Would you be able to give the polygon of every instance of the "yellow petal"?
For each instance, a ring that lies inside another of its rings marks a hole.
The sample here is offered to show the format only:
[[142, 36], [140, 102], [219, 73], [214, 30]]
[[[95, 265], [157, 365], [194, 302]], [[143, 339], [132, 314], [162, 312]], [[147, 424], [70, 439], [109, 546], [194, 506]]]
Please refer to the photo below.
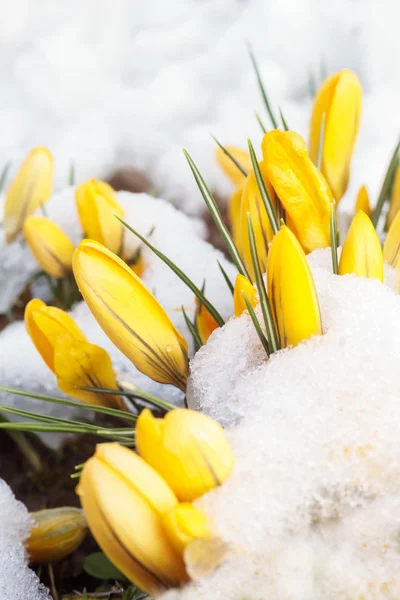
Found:
[[162, 523], [165, 531], [171, 543], [178, 554], [182, 555], [188, 543], [195, 539], [210, 539], [212, 536], [212, 530], [211, 525], [206, 515], [195, 507], [190, 503], [180, 503], [170, 511], [162, 515]]
[[109, 338], [135, 365], [143, 373], [160, 383], [170, 383], [185, 391], [188, 365], [187, 352], [187, 343], [174, 326], [165, 311], [141, 281], [123, 261], [100, 244], [91, 240], [84, 240], [74, 253], [73, 264], [74, 275], [80, 290], [92, 313]]
[[336, 201], [340, 200], [347, 188], [349, 177], [352, 156], [358, 133], [360, 121], [362, 104], [362, 88], [356, 75], [351, 70], [344, 70], [327, 78], [323, 83], [315, 98], [310, 127], [310, 152], [312, 160], [316, 162], [317, 158], [322, 120], [325, 115], [322, 163], [321, 169], [331, 188]]
[[37, 350], [49, 368], [54, 372], [54, 348], [56, 341], [59, 336], [69, 336], [74, 339], [86, 341], [86, 337], [70, 316], [64, 311], [56, 307], [48, 306], [39, 299], [33, 299], [27, 305], [25, 309], [25, 324], [27, 331], [33, 342]]
[[[244, 179], [243, 173], [239, 170], [231, 159], [224, 152], [219, 146], [216, 152], [216, 157], [220, 166], [225, 173], [231, 180], [233, 183], [237, 184]], [[245, 171], [249, 172], [251, 170], [252, 166], [251, 158], [248, 152], [234, 146], [225, 146], [225, 147], [239, 163]]]
[[121, 249], [123, 236], [123, 225], [115, 216], [123, 217], [124, 212], [117, 200], [114, 190], [107, 183], [93, 179], [77, 187], [76, 192], [76, 202], [79, 218], [84, 232], [87, 237], [99, 242], [115, 253], [119, 253]]
[[290, 220], [294, 225], [297, 237], [305, 252], [310, 252], [318, 248], [330, 246], [330, 206], [333, 201], [330, 189], [324, 178], [310, 159], [303, 138], [297, 133], [290, 131], [284, 132], [273, 130], [264, 135], [262, 145], [266, 174], [281, 202]]
[[47, 148], [41, 147], [36, 147], [27, 156], [10, 186], [7, 193], [4, 208], [4, 225], [7, 243], [11, 243], [21, 231], [26, 217], [30, 215], [47, 202], [52, 192], [53, 176], [53, 159], [51, 154]]
[[355, 208], [356, 215], [361, 209], [368, 217], [371, 217], [372, 212], [369, 199], [369, 195], [365, 185], [363, 185], [360, 189], [357, 196]]
[[30, 514], [34, 521], [34, 525], [27, 543], [27, 549], [30, 561], [33, 563], [49, 563], [60, 560], [64, 558], [76, 550], [81, 544], [87, 535], [88, 529], [87, 523], [82, 511], [74, 507], [61, 507], [52, 509], [46, 509]]
[[109, 559], [127, 578], [149, 594], [156, 594], [171, 587], [176, 587], [187, 580], [184, 564], [171, 545], [163, 529], [159, 515], [135, 488], [125, 474], [121, 475], [100, 458], [95, 456], [86, 463], [81, 476], [78, 492], [90, 529], [97, 542]]
[[398, 213], [400, 209], [400, 164], [396, 170], [394, 180], [393, 188], [390, 201], [390, 207], [387, 219], [387, 227], [390, 228], [393, 222], [395, 217]]
[[278, 331], [282, 347], [295, 346], [302, 341], [316, 334], [322, 334], [322, 326], [318, 299], [311, 271], [304, 253], [297, 239], [287, 226], [283, 225], [271, 244], [267, 267], [268, 293], [274, 318]]
[[383, 282], [384, 270], [383, 255], [378, 237], [375, 229], [370, 219], [363, 211], [359, 211], [354, 218], [344, 241], [341, 253], [339, 265], [339, 275], [350, 274], [371, 278], [376, 278]]
[[233, 240], [239, 249], [240, 221], [241, 205], [243, 190], [245, 179], [242, 180], [236, 187], [228, 202], [228, 217], [231, 227]]
[[186, 409], [178, 409], [168, 412], [163, 419], [155, 419], [149, 410], [145, 409], [140, 415], [137, 422], [136, 435], [136, 443], [141, 456], [165, 479], [180, 501], [191, 501], [223, 483], [229, 476], [233, 468], [234, 460], [227, 440], [221, 426], [207, 415]]
[[49, 275], [58, 278], [63, 278], [72, 270], [72, 256], [75, 248], [73, 243], [62, 230], [59, 226], [46, 217], [37, 215], [26, 218], [23, 228], [25, 238], [35, 258], [45, 272]]
[[[219, 327], [217, 322], [204, 305], [201, 305], [199, 309], [196, 312], [196, 325], [198, 333], [203, 344], [205, 344], [213, 331]], [[196, 303], [198, 306], [198, 300], [196, 297]]]
[[388, 232], [383, 248], [383, 258], [385, 262], [386, 262], [395, 268], [400, 268], [400, 212], [398, 212], [393, 221]]
[[[250, 171], [244, 185], [241, 205], [239, 237], [240, 235], [240, 243], [239, 247], [242, 258], [253, 280], [255, 279], [255, 275], [251, 256], [250, 243], [248, 233], [248, 224], [247, 213], [249, 213], [253, 227], [255, 241], [262, 272], [265, 272], [268, 252], [268, 245], [273, 237], [273, 233], [267, 213], [259, 191], [254, 171]], [[264, 164], [260, 162], [260, 168], [269, 191], [271, 199], [275, 198], [274, 191], [265, 176], [265, 171]]]
[[85, 341], [75, 339], [67, 335], [61, 335], [56, 338], [54, 349], [54, 371], [57, 377], [57, 384], [63, 392], [85, 403], [114, 408], [122, 410], [127, 410], [121, 395], [95, 393], [77, 388], [82, 387], [93, 387], [118, 390], [115, 373], [109, 355], [103, 348]]
[[253, 284], [244, 276], [240, 274], [238, 274], [235, 281], [234, 290], [234, 313], [237, 318], [247, 309], [243, 294], [245, 294], [250, 304], [254, 308], [257, 303], [257, 291]]

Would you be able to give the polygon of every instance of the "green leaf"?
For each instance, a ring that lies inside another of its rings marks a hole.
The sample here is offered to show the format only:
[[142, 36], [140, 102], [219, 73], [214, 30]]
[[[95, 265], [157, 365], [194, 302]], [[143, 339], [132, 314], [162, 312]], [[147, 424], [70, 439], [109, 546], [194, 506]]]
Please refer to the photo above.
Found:
[[254, 310], [249, 301], [245, 293], [242, 291], [242, 295], [245, 302], [248, 311], [259, 338], [263, 346], [268, 357], [269, 357], [270, 353], [269, 346], [268, 342], [262, 330]]
[[398, 162], [398, 155], [400, 147], [400, 139], [394, 150], [385, 175], [384, 179], [378, 198], [377, 203], [372, 216], [372, 222], [376, 229], [385, 201], [387, 200], [388, 196], [396, 170]]
[[205, 202], [221, 235], [231, 256], [233, 262], [240, 273], [250, 279], [249, 274], [241, 258], [237, 248], [227, 228], [222, 219], [220, 211], [202, 176], [194, 162], [186, 150], [183, 151], [192, 171], [197, 184]]
[[212, 304], [207, 299], [201, 291], [179, 267], [165, 255], [151, 244], [149, 241], [135, 230], [122, 219], [116, 215], [114, 216], [130, 231], [135, 235], [161, 259], [164, 263], [168, 265], [175, 274], [185, 283], [208, 310], [220, 326], [224, 325], [224, 320]]
[[75, 166], [74, 162], [71, 162], [69, 171], [69, 175], [68, 180], [69, 186], [71, 186], [75, 185]]
[[279, 112], [282, 123], [285, 131], [288, 131], [290, 129], [285, 119], [282, 111], [280, 107], [279, 108]]
[[218, 265], [227, 284], [233, 296], [234, 290], [234, 286], [230, 280], [227, 274], [218, 260]]
[[257, 112], [255, 112], [255, 115], [258, 122], [264, 134], [267, 133], [267, 130], [261, 119], [261, 118]]
[[267, 94], [264, 86], [258, 66], [255, 56], [250, 45], [248, 47], [249, 53], [256, 75], [260, 91], [263, 98], [264, 103], [270, 118], [272, 124], [275, 129], [278, 129], [278, 124], [276, 119], [273, 114]]
[[107, 579], [123, 581], [126, 579], [122, 573], [111, 563], [104, 553], [100, 552], [96, 552], [87, 556], [84, 561], [83, 568], [86, 573], [92, 577], [103, 580], [107, 580]]
[[214, 140], [224, 153], [226, 155], [227, 155], [234, 164], [245, 177], [247, 177], [248, 173], [247, 172], [242, 166], [236, 158], [232, 155], [230, 151], [226, 148], [212, 135], [212, 136]]
[[0, 177], [0, 192], [3, 190], [4, 184], [8, 173], [11, 166], [11, 161], [8, 161], [4, 166], [1, 172]]
[[323, 153], [324, 143], [325, 132], [326, 118], [326, 113], [323, 113], [321, 119], [320, 134], [319, 136], [318, 147], [316, 165], [319, 170], [321, 170], [322, 166]]
[[338, 237], [336, 217], [335, 213], [335, 209], [333, 203], [331, 203], [330, 210], [330, 239], [332, 259], [333, 274], [338, 274], [338, 264], [337, 243]]
[[183, 306], [182, 305], [182, 310], [185, 320], [187, 326], [193, 338], [194, 343], [196, 352], [200, 349], [203, 344], [199, 334], [194, 324], [192, 323], [187, 315], [185, 310]]
[[257, 183], [263, 203], [265, 208], [274, 234], [276, 234], [279, 230], [279, 224], [273, 204], [266, 185], [260, 169], [258, 161], [251, 141], [248, 140], [249, 149], [253, 167]]

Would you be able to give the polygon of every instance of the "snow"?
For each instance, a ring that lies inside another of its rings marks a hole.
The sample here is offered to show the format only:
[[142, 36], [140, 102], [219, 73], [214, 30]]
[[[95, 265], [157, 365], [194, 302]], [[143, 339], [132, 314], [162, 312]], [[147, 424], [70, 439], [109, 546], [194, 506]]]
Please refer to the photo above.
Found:
[[32, 521], [24, 505], [16, 500], [11, 490], [4, 481], [0, 478], [0, 599], [7, 600], [51, 600], [49, 593], [40, 583], [35, 573], [28, 568], [24, 544], [29, 536], [32, 525]]
[[400, 53], [398, 30], [399, 4], [394, 0], [372, 1], [339, 0], [335, 2], [308, 0], [202, 0], [177, 0], [170, 4], [162, 0], [88, 0], [84, 3], [73, 0], [66, 5], [37, 0], [34, 6], [27, 0], [15, 0], [0, 25], [2, 79], [0, 83], [0, 166], [12, 159], [11, 176], [28, 150], [36, 144], [48, 145], [56, 158], [56, 187], [65, 187], [71, 162], [75, 164], [78, 181], [109, 174], [117, 167], [132, 165], [143, 170], [166, 198], [172, 198], [187, 211], [198, 214], [203, 204], [181, 150], [185, 146], [193, 156], [210, 185], [224, 195], [231, 188], [214, 162], [211, 132], [222, 142], [246, 146], [249, 135], [257, 145], [261, 134], [252, 111], [257, 110], [268, 123], [247, 53], [246, 43], [250, 41], [254, 47], [274, 108], [281, 106], [290, 126], [307, 135], [311, 101], [308, 89], [310, 74], [320, 80], [320, 70], [328, 73], [347, 67], [355, 70], [362, 81], [365, 96], [363, 120], [348, 197], [342, 202], [352, 206], [359, 186], [365, 182], [375, 198], [399, 129], [400, 72], [393, 68], [393, 58]]
[[309, 259], [317, 286], [325, 334], [306, 341], [295, 348], [278, 352], [266, 361], [247, 315], [231, 320], [213, 335], [192, 361], [189, 405], [206, 412], [224, 424], [235, 456], [235, 472], [222, 487], [204, 496], [198, 503], [212, 519], [220, 536], [235, 549], [234, 557], [212, 575], [183, 589], [166, 594], [165, 600], [202, 600], [213, 590], [213, 598], [233, 600], [271, 598], [282, 600], [307, 600], [319, 598], [326, 600], [397, 600], [400, 592], [400, 578], [398, 533], [400, 524], [400, 451], [398, 443], [400, 420], [400, 382], [398, 375], [400, 320], [400, 297], [397, 292], [398, 274], [386, 266], [386, 286], [375, 280], [348, 275], [339, 277], [332, 274], [330, 249], [312, 253]]

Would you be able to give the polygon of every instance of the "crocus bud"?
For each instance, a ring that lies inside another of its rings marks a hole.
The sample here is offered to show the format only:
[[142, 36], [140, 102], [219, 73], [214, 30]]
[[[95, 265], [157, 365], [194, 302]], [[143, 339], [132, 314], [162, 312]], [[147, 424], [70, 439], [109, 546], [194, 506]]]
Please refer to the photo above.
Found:
[[240, 221], [241, 207], [242, 197], [244, 185], [246, 180], [245, 179], [237, 185], [228, 202], [228, 216], [231, 227], [233, 240], [239, 249], [240, 243]]
[[314, 165], [309, 156], [303, 138], [297, 133], [290, 131], [285, 132], [274, 130], [265, 134], [262, 145], [266, 175], [272, 185], [284, 208], [288, 218], [287, 222], [294, 227], [298, 239], [305, 252], [310, 252], [318, 248], [330, 246], [330, 208], [333, 201], [331, 190], [322, 174]]
[[169, 412], [162, 418], [154, 418], [150, 410], [146, 409], [141, 412], [137, 422], [136, 433], [136, 441], [138, 450], [142, 457], [165, 479], [180, 501], [184, 502], [191, 501], [223, 483], [229, 476], [233, 469], [234, 459], [228, 442], [221, 426], [207, 415], [187, 409], [176, 409]]
[[[216, 157], [220, 166], [225, 173], [231, 180], [233, 183], [237, 184], [244, 179], [244, 175], [227, 154], [219, 147], [216, 151]], [[252, 166], [251, 158], [248, 152], [234, 146], [226, 146], [226, 148], [242, 167], [245, 171], [249, 172], [251, 170]]]
[[287, 226], [282, 226], [280, 230], [275, 236], [270, 247], [267, 268], [268, 294], [273, 315], [280, 339], [281, 347], [295, 346], [303, 340], [322, 333], [322, 326], [318, 299], [311, 271], [304, 253], [297, 239]]
[[360, 121], [362, 104], [362, 88], [356, 75], [351, 70], [344, 70], [326, 78], [315, 97], [310, 128], [310, 152], [312, 160], [316, 163], [318, 154], [321, 135], [321, 127], [324, 127], [323, 136], [322, 161], [321, 170], [328, 182], [335, 198], [338, 203], [346, 190], [349, 179], [351, 160], [358, 133]]
[[86, 183], [79, 185], [76, 190], [76, 203], [79, 217], [83, 231], [87, 237], [97, 241], [102, 244], [115, 253], [119, 253], [121, 250], [123, 235], [123, 225], [115, 216], [122, 218], [125, 213], [118, 202], [114, 191], [111, 186], [104, 182], [92, 179]]
[[183, 555], [185, 549], [190, 542], [196, 539], [211, 539], [212, 535], [212, 527], [206, 515], [191, 504], [186, 502], [178, 504], [170, 511], [162, 515], [162, 523], [165, 531], [172, 545], [179, 554]]
[[383, 248], [383, 258], [385, 262], [389, 264], [393, 267], [399, 269], [400, 267], [400, 213], [398, 212], [392, 222], [387, 235]]
[[384, 266], [381, 246], [375, 229], [370, 219], [363, 211], [359, 211], [353, 220], [344, 241], [341, 253], [338, 271], [340, 275], [351, 274], [369, 278], [376, 278], [383, 282], [384, 272]]
[[360, 189], [356, 198], [355, 211], [356, 215], [361, 209], [368, 217], [371, 217], [372, 212], [370, 204], [369, 195], [367, 189], [364, 184]]
[[250, 304], [254, 308], [257, 303], [257, 291], [253, 284], [244, 276], [240, 274], [238, 274], [235, 281], [234, 290], [234, 313], [236, 317], [239, 317], [247, 308], [243, 295], [245, 295]]
[[175, 495], [162, 478], [134, 452], [123, 446], [113, 443], [98, 445], [94, 456], [87, 461], [82, 472], [79, 485], [77, 490], [91, 531], [97, 542], [109, 559], [127, 578], [149, 594], [155, 595], [171, 587], [177, 587], [188, 579], [182, 557], [176, 552], [165, 531], [162, 522], [162, 514], [173, 510], [177, 503]]
[[30, 561], [33, 563], [49, 563], [61, 560], [76, 550], [84, 540], [88, 531], [87, 523], [82, 510], [72, 507], [62, 507], [51, 509], [45, 509], [37, 512], [31, 513], [34, 523], [30, 537], [27, 543], [27, 549]]
[[[195, 318], [197, 331], [203, 344], [205, 344], [208, 340], [213, 331], [219, 327], [218, 323], [205, 306], [202, 303], [197, 309]], [[196, 302], [197, 306], [200, 304], [196, 296]]]
[[400, 164], [396, 169], [393, 186], [390, 199], [390, 206], [388, 215], [387, 220], [387, 228], [390, 228], [394, 220], [400, 209]]
[[124, 354], [133, 362], [137, 369], [156, 381], [174, 385], [182, 390], [186, 389], [188, 362], [186, 341], [174, 326], [167, 314], [155, 298], [148, 290], [143, 283], [121, 259], [97, 242], [85, 239], [74, 253], [73, 264], [74, 274], [79, 288], [93, 315], [106, 334], [119, 349]]
[[48, 201], [52, 192], [53, 178], [53, 159], [51, 154], [47, 148], [41, 147], [36, 147], [27, 156], [10, 186], [7, 193], [4, 208], [4, 225], [7, 243], [11, 243], [22, 230], [25, 219]]
[[44, 216], [34, 215], [27, 218], [24, 223], [23, 230], [25, 238], [35, 258], [45, 272], [49, 275], [58, 278], [62, 278], [68, 275], [72, 270], [72, 256], [75, 248], [72, 242], [59, 226]]

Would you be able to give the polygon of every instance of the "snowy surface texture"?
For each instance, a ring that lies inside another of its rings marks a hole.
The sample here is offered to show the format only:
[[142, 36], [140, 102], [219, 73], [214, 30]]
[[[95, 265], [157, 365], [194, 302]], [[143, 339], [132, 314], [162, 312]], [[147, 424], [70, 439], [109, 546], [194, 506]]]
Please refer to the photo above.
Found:
[[4, 481], [0, 478], [0, 599], [5, 600], [51, 600], [48, 592], [40, 583], [36, 575], [27, 567], [24, 543], [29, 536], [32, 524], [30, 517], [24, 505], [16, 500], [11, 490]]
[[318, 80], [322, 69], [327, 73], [346, 67], [354, 69], [361, 79], [365, 95], [363, 122], [348, 199], [352, 203], [359, 185], [366, 182], [375, 196], [399, 129], [400, 71], [393, 68], [393, 58], [400, 55], [400, 39], [398, 32], [399, 3], [395, 0], [373, 1], [336, 0], [176, 0], [169, 2], [162, 0], [73, 0], [63, 3], [46, 0], [15, 0], [11, 7], [2, 0], [7, 16], [0, 25], [2, 79], [0, 83], [0, 165], [11, 159], [14, 171], [25, 154], [35, 144], [49, 145], [56, 159], [57, 187], [65, 187], [71, 162], [75, 163], [78, 181], [112, 172], [116, 166], [133, 165], [145, 171], [164, 197], [173, 198], [191, 212], [202, 210], [202, 202], [181, 151], [184, 146], [191, 152], [210, 184], [223, 193], [228, 191], [228, 184], [214, 163], [212, 133], [221, 141], [246, 146], [248, 136], [258, 143], [261, 133], [252, 111], [257, 110], [267, 121], [246, 50], [246, 42], [252, 42], [275, 109], [280, 105], [291, 127], [307, 135], [311, 101], [308, 84], [310, 73]]
[[[185, 215], [163, 200], [153, 198], [145, 194], [133, 194], [126, 192], [118, 192], [118, 199], [126, 210], [125, 219], [145, 236], [154, 228], [151, 238], [152, 243], [170, 258], [200, 287], [206, 280], [206, 294], [226, 319], [233, 311], [232, 296], [218, 266], [219, 260], [233, 282], [235, 274], [234, 266], [224, 258], [221, 253], [203, 240], [201, 236], [204, 232], [202, 222]], [[60, 395], [53, 373], [49, 370], [34, 347], [27, 333], [23, 322], [16, 322], [6, 328], [0, 335], [1, 356], [0, 361], [0, 386], [19, 388], [43, 394]], [[180, 279], [150, 250], [143, 247], [143, 259], [146, 266], [142, 279], [168, 313], [174, 323], [187, 339], [192, 349], [192, 338], [187, 329], [181, 309], [182, 304], [189, 317], [193, 320], [195, 309], [194, 295]], [[133, 382], [140, 388], [177, 403], [182, 402], [182, 393], [173, 387], [155, 383], [137, 371], [129, 360], [119, 352], [99, 327], [84, 302], [76, 305], [71, 313], [90, 341], [103, 347], [109, 352], [117, 373]], [[50, 200], [48, 212], [54, 219], [63, 224], [68, 232], [74, 232], [75, 241], [79, 239], [79, 229], [73, 218], [75, 207], [72, 187]], [[68, 416], [72, 412], [66, 407], [0, 393], [0, 403], [30, 410], [43, 411], [56, 416]], [[9, 280], [15, 273], [16, 264], [25, 270], [25, 278], [37, 268], [34, 261], [29, 259], [30, 250], [17, 242], [9, 246], [19, 255], [15, 259], [14, 268], [10, 269], [0, 262], [0, 279]], [[134, 253], [139, 240], [127, 231], [123, 246]], [[52, 441], [47, 435], [45, 441]]]
[[332, 274], [329, 249], [314, 252], [310, 259], [318, 291], [325, 334], [275, 354], [267, 363], [248, 316], [230, 320], [223, 329], [217, 330], [192, 361], [192, 404], [225, 424], [236, 460], [233, 476], [221, 487], [198, 501], [216, 523], [220, 535], [236, 549], [236, 556], [207, 579], [191, 585], [181, 592], [171, 591], [164, 597], [169, 600], [203, 600], [210, 598], [232, 600], [397, 600], [400, 596], [400, 448], [398, 443], [400, 427], [400, 380], [398, 376], [400, 323], [400, 297], [396, 292], [398, 275], [387, 266], [387, 286], [375, 280]]

